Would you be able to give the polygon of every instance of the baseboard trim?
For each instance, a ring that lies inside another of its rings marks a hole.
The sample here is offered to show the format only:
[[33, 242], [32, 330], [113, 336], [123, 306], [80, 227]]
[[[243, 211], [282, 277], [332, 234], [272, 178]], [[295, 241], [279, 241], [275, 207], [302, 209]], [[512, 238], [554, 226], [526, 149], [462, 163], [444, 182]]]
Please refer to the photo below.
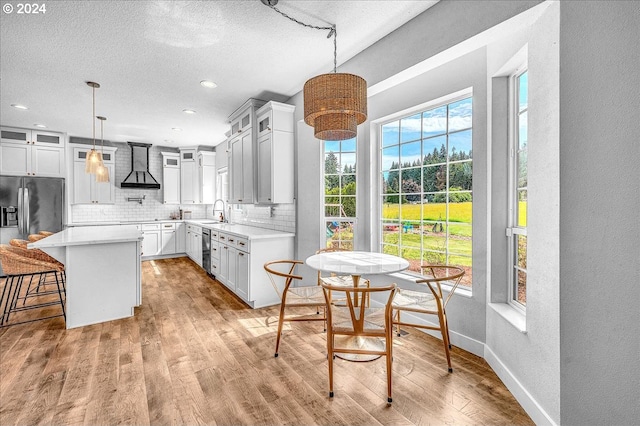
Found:
[[[451, 340], [451, 344], [467, 351], [473, 354], [484, 358], [485, 350], [485, 345], [481, 342], [456, 332], [450, 329], [449, 331]], [[423, 325], [439, 327], [439, 323], [434, 323], [426, 320], [414, 314], [407, 312], [402, 312], [402, 318], [403, 322], [409, 322]], [[440, 332], [435, 330], [423, 329], [416, 328], [414, 329], [428, 334], [441, 340], [442, 338]]]
[[557, 425], [533, 397], [491, 349], [488, 345], [484, 345], [484, 355], [481, 355], [501, 380], [531, 418], [536, 425]]

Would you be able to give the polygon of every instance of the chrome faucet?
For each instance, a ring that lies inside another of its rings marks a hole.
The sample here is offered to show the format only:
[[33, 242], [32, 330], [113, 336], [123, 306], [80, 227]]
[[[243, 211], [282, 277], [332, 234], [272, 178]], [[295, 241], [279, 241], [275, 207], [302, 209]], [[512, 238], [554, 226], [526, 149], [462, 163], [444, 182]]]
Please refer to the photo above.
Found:
[[[222, 199], [216, 199], [213, 205], [213, 213], [212, 211], [214, 218], [215, 216], [216, 211], [221, 211], [220, 212], [221, 220], [221, 222], [225, 223], [229, 223], [228, 222], [227, 218], [225, 218], [224, 213], [224, 206], [225, 208], [224, 200]], [[222, 208], [222, 209], [217, 210], [216, 207], [216, 206], [219, 201], [222, 202], [223, 207]]]

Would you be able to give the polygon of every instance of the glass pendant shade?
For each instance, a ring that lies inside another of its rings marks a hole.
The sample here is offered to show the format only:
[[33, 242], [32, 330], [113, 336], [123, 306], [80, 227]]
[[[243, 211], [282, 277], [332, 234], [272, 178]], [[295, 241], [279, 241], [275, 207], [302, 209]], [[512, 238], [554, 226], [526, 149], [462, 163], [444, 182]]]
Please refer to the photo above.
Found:
[[96, 178], [96, 182], [100, 182], [102, 183], [109, 182], [109, 172], [107, 167], [102, 163], [97, 169], [95, 174]]
[[95, 89], [101, 87], [98, 83], [87, 81], [86, 84], [92, 88], [92, 113], [93, 145], [92, 149], [87, 153], [85, 164], [85, 173], [95, 174], [97, 170], [98, 166], [102, 165], [102, 155], [96, 150], [95, 135]]
[[109, 182], [109, 173], [108, 169], [104, 164], [103, 158], [104, 146], [104, 121], [106, 121], [106, 117], [102, 116], [98, 116], [96, 117], [100, 122], [101, 147], [101, 151], [99, 153], [100, 160], [100, 164], [97, 166], [95, 174], [96, 178], [96, 182], [104, 183], [105, 182]]
[[88, 173], [95, 174], [98, 167], [102, 165], [102, 157], [100, 153], [95, 149], [91, 149], [87, 154], [86, 158], [85, 167], [85, 172]]
[[305, 83], [303, 91], [304, 97], [304, 119], [307, 124], [314, 127], [315, 137], [321, 140], [342, 140], [354, 138], [357, 132], [357, 126], [365, 121], [367, 117], [367, 83], [363, 78], [356, 75], [345, 73], [331, 73], [320, 75], [310, 79]]

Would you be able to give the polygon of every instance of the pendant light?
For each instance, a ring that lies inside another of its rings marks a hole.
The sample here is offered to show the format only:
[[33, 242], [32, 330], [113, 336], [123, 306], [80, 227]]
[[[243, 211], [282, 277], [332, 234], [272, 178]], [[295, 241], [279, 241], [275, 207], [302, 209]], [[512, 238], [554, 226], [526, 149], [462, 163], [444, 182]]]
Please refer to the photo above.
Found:
[[337, 73], [337, 34], [335, 25], [328, 27], [321, 27], [305, 24], [287, 15], [275, 7], [279, 0], [261, 0], [264, 4], [280, 14], [302, 26], [322, 30], [330, 30], [326, 38], [334, 37], [334, 66], [333, 73], [322, 74], [308, 80], [303, 87], [304, 107], [304, 119], [307, 124], [314, 127], [315, 137], [321, 140], [342, 140], [354, 138], [357, 133], [357, 126], [365, 121], [367, 117], [367, 83], [362, 77], [347, 73]]
[[99, 116], [95, 117], [100, 120], [101, 140], [101, 149], [100, 154], [101, 160], [100, 164], [96, 169], [96, 182], [109, 182], [109, 173], [108, 169], [104, 164], [104, 145], [103, 128], [103, 124], [107, 117]]
[[93, 98], [92, 123], [93, 123], [92, 130], [93, 128], [93, 148], [87, 153], [85, 165], [85, 172], [88, 173], [95, 174], [98, 166], [102, 164], [102, 158], [100, 154], [96, 149], [95, 138], [95, 89], [100, 88], [100, 84], [93, 82], [89, 81], [85, 83], [92, 88]]

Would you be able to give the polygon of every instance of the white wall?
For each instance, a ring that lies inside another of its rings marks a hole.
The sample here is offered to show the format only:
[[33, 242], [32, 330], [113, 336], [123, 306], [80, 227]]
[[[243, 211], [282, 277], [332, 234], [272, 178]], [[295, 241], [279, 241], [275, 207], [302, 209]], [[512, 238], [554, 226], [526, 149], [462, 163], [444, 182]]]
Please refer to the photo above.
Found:
[[640, 260], [640, 125], [640, 48], [640, 2], [573, 2], [562, 1], [560, 16], [560, 297], [561, 423], [567, 425], [637, 425], [640, 421]]

